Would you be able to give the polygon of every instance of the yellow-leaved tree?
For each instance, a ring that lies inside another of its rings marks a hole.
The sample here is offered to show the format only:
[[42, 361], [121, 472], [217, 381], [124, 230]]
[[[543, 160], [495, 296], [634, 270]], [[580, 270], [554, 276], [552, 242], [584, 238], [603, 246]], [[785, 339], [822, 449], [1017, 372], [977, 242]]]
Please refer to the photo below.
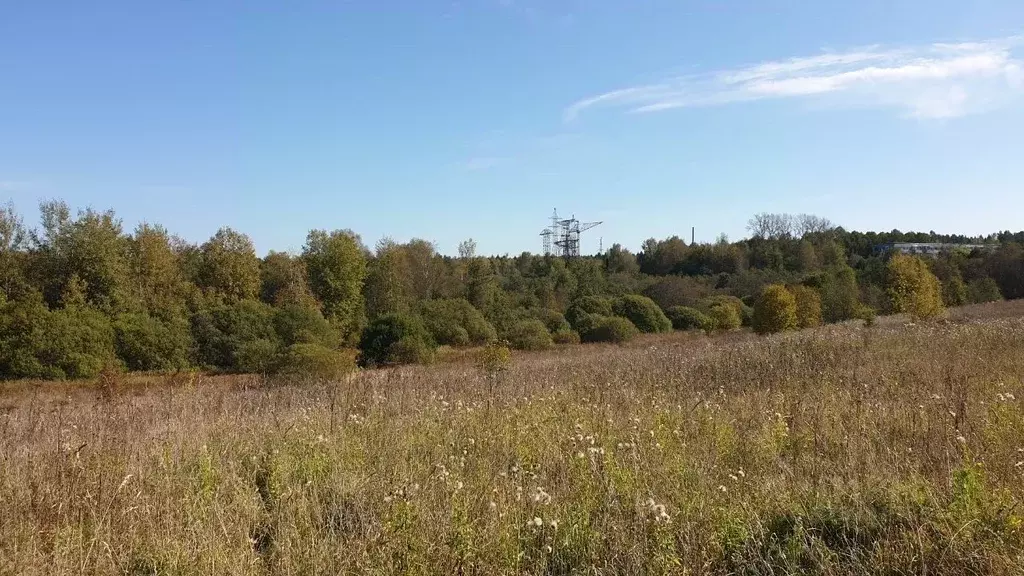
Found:
[[930, 270], [927, 264], [918, 257], [901, 254], [896, 254], [890, 259], [886, 269], [886, 287], [892, 312], [907, 313], [915, 320], [931, 319], [940, 316], [944, 310], [941, 285], [938, 279]]
[[822, 324], [822, 303], [820, 294], [813, 288], [802, 285], [792, 285], [788, 289], [795, 299], [796, 307], [797, 324], [799, 328], [809, 328], [818, 326]]
[[755, 304], [753, 320], [753, 330], [759, 334], [770, 334], [794, 329], [798, 326], [796, 297], [784, 286], [779, 284], [766, 286]]

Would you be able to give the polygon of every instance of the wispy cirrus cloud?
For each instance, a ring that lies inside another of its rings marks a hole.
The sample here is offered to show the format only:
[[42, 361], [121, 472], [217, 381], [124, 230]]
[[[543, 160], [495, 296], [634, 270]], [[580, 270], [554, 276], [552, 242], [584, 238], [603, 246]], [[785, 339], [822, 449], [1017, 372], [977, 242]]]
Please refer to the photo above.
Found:
[[623, 109], [639, 114], [681, 108], [706, 107], [769, 99], [798, 98], [842, 106], [896, 109], [913, 118], [949, 118], [987, 110], [1024, 95], [1024, 61], [1013, 53], [1024, 37], [1012, 37], [978, 42], [948, 44], [938, 43], [918, 47], [889, 48], [877, 46], [762, 63], [704, 73], [676, 76], [657, 83], [624, 88], [583, 99], [565, 109], [564, 118], [569, 122], [585, 112], [600, 108]]

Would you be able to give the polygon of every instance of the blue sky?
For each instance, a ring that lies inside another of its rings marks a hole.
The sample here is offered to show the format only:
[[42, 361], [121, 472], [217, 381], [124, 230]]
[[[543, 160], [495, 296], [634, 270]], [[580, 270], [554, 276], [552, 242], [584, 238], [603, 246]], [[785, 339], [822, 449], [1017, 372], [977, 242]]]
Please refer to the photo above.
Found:
[[749, 215], [762, 211], [815, 213], [854, 229], [916, 229], [975, 234], [1024, 226], [1024, 4], [1018, 0], [711, 1], [609, 0], [314, 1], [222, 0], [183, 2], [0, 0], [0, 202], [10, 198], [32, 224], [40, 198], [63, 198], [75, 207], [114, 208], [129, 229], [142, 220], [160, 223], [190, 240], [201, 241], [226, 224], [252, 235], [259, 251], [300, 249], [309, 228], [352, 228], [371, 245], [383, 236], [430, 238], [445, 253], [455, 253], [458, 241], [473, 236], [484, 254], [541, 250], [539, 233], [552, 209], [605, 223], [584, 238], [584, 252], [596, 251], [598, 239], [636, 249], [646, 237], [687, 236], [696, 225], [698, 240], [743, 236]]

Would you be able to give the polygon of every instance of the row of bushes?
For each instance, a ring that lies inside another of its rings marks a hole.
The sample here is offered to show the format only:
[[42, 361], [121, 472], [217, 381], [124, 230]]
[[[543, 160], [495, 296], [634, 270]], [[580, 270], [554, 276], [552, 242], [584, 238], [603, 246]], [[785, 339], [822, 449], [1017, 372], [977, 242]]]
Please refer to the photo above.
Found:
[[[315, 307], [294, 305], [275, 307], [253, 300], [205, 305], [189, 314], [160, 318], [139, 311], [110, 317], [81, 302], [51, 311], [37, 293], [12, 301], [0, 300], [0, 374], [16, 377], [77, 378], [94, 376], [107, 365], [118, 363], [133, 371], [175, 370], [195, 365], [232, 371], [264, 373], [306, 370], [329, 375], [352, 365], [352, 353], [340, 352], [341, 336]], [[651, 299], [637, 294], [614, 298], [587, 295], [572, 302], [564, 315], [552, 309], [527, 309], [501, 321], [499, 332], [479, 309], [463, 298], [422, 301], [413, 314], [383, 316], [364, 329], [359, 345], [364, 364], [374, 365], [430, 361], [438, 345], [458, 346], [479, 345], [500, 339], [519, 350], [544, 350], [556, 345], [583, 342], [626, 342], [640, 333], [659, 333], [674, 330], [731, 330], [748, 325], [761, 334], [820, 325], [825, 319], [819, 279], [810, 279], [807, 285], [768, 285], [755, 302], [725, 295], [714, 295], [700, 300], [695, 307], [673, 306], [664, 311]], [[943, 311], [943, 287], [921, 259], [896, 256], [889, 261], [886, 273], [892, 312], [906, 312], [916, 318], [928, 318]], [[868, 318], [867, 309], [861, 308], [844, 316]]]
[[0, 373], [7, 377], [57, 379], [94, 377], [106, 367], [114, 366], [133, 371], [172, 371], [196, 366], [238, 372], [268, 373], [294, 370], [297, 366], [317, 364], [326, 374], [328, 365], [352, 365], [351, 353], [338, 351], [340, 337], [318, 310], [297, 306], [274, 307], [254, 301], [214, 305], [192, 313], [162, 318], [142, 312], [121, 313], [112, 318], [86, 304], [75, 304], [54, 310], [48, 308], [39, 294], [31, 293], [15, 300], [0, 300]]

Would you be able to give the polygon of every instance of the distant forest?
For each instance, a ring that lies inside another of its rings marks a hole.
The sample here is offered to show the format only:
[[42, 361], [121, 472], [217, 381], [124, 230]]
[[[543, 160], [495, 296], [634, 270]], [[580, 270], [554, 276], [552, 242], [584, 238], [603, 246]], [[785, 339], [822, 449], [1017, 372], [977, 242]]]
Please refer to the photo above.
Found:
[[[440, 255], [428, 240], [397, 243], [385, 238], [370, 249], [352, 230], [310, 231], [300, 254], [272, 252], [260, 258], [247, 234], [224, 227], [201, 245], [187, 242], [158, 225], [142, 224], [129, 233], [112, 211], [73, 211], [66, 203], [42, 202], [38, 226], [29, 226], [11, 205], [0, 207], [0, 378], [88, 378], [112, 366], [135, 371], [213, 370], [235, 372], [271, 372], [293, 364], [326, 362], [343, 352], [361, 350], [363, 359], [384, 362], [427, 358], [408, 334], [430, 345], [472, 346], [500, 339], [526, 349], [583, 341], [618, 340], [624, 331], [661, 331], [667, 316], [676, 328], [692, 327], [689, 314], [714, 321], [704, 329], [750, 325], [755, 300], [769, 284], [812, 288], [824, 322], [839, 322], [894, 310], [886, 246], [898, 242], [989, 244], [985, 249], [954, 249], [924, 260], [940, 284], [945, 306], [1024, 297], [1024, 232], [1001, 232], [983, 238], [915, 232], [849, 232], [819, 217], [758, 214], [749, 221], [749, 238], [733, 242], [724, 237], [711, 244], [689, 244], [679, 237], [646, 240], [635, 255], [616, 243], [603, 254], [569, 260], [525, 252], [516, 256], [479, 256], [471, 239], [460, 244], [458, 257]], [[735, 321], [720, 313], [724, 302], [736, 310]], [[606, 316], [629, 321], [604, 322]]]

